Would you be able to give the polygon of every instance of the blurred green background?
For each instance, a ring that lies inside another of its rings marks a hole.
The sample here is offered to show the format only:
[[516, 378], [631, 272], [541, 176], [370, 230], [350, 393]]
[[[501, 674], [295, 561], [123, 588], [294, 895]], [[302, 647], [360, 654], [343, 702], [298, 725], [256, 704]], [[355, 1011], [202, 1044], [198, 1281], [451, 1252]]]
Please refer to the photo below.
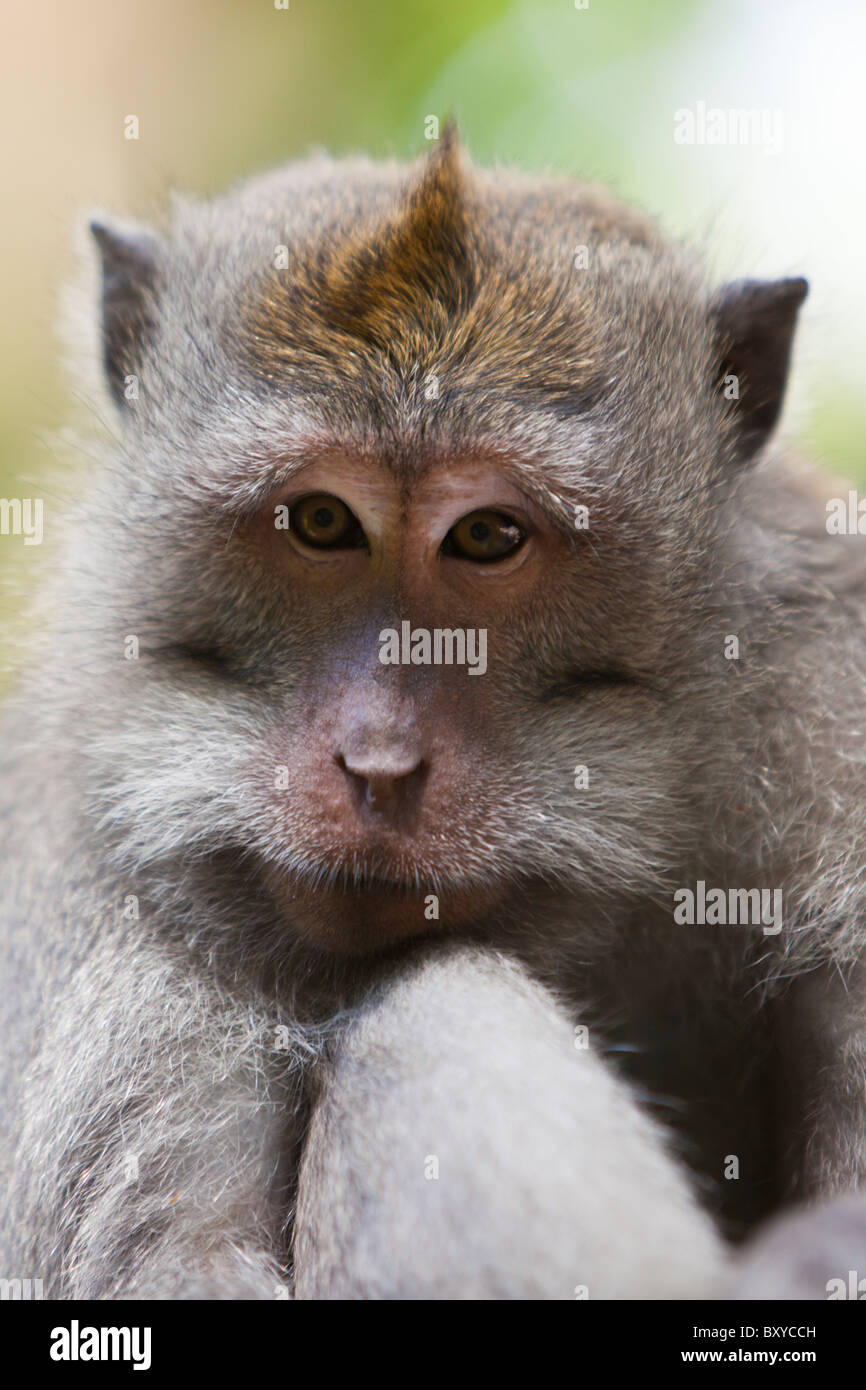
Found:
[[[723, 6], [696, 0], [507, 0], [290, 0], [285, 10], [266, 0], [149, 0], [147, 6], [75, 0], [28, 7], [4, 0], [5, 76], [0, 102], [6, 198], [1, 276], [5, 310], [0, 330], [0, 495], [46, 496], [46, 542], [51, 540], [50, 472], [57, 469], [64, 425], [89, 410], [61, 371], [55, 331], [60, 290], [74, 273], [73, 232], [93, 205], [145, 217], [159, 207], [173, 185], [208, 193], [243, 175], [318, 147], [404, 156], [424, 149], [424, 118], [454, 114], [477, 161], [506, 161], [600, 179], [660, 217], [674, 234], [703, 242], [717, 276], [806, 273], [813, 284], [802, 325], [786, 427], [792, 438], [835, 472], [864, 483], [866, 303], [861, 247], [864, 222], [862, 54], [866, 51], [866, 9], [861, 0], [828, 0], [819, 7], [801, 0], [736, 0]], [[674, 141], [675, 112], [699, 104], [779, 112], [781, 145], [680, 145]], [[0, 565], [16, 596], [50, 559], [51, 549], [3, 537]], [[139, 117], [139, 140], [124, 139], [124, 117]], [[19, 597], [6, 601], [11, 633]]]

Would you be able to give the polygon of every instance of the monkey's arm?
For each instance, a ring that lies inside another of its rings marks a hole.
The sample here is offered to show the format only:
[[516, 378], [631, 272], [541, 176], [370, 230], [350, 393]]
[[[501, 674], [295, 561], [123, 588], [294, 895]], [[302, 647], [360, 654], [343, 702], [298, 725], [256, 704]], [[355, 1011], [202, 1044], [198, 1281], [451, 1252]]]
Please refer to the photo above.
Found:
[[367, 1007], [349, 1029], [316, 1109], [302, 1162], [295, 1246], [297, 1298], [533, 1298], [698, 1297], [712, 1293], [724, 1265], [721, 1243], [689, 1192], [686, 1178], [663, 1147], [657, 1130], [595, 1054], [577, 1050], [570, 1025], [546, 992], [518, 967], [497, 955], [468, 950], [433, 959], [410, 972]]
[[14, 1263], [44, 1279], [48, 1296], [58, 1298], [274, 1298], [286, 1279], [279, 1262], [283, 1209], [280, 1156], [290, 1132], [294, 1093], [290, 1055], [274, 1056], [271, 1024], [259, 1024], [252, 1009], [229, 1001], [150, 942], [102, 940], [53, 1001], [50, 1018], [23, 1089], [18, 1149], [4, 1222], [15, 1234]]
[[787, 1174], [789, 1193], [810, 1202], [785, 1213], [755, 1234], [735, 1274], [734, 1293], [738, 1298], [804, 1298], [851, 1297], [850, 1293], [831, 1293], [839, 1280], [847, 1291], [851, 1270], [864, 1279], [862, 1293], [866, 1293], [866, 1096], [866, 967], [863, 962], [842, 972], [827, 964], [794, 981], [781, 1007], [780, 1093], [786, 1095], [785, 1118], [789, 1146]]

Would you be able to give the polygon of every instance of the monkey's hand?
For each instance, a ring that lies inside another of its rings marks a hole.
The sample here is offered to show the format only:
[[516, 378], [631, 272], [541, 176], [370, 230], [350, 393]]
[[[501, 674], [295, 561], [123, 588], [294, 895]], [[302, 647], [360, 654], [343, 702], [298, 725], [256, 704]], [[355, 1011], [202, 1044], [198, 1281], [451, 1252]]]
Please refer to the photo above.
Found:
[[770, 1223], [749, 1242], [734, 1272], [729, 1295], [735, 1299], [757, 1299], [826, 1300], [866, 1298], [866, 1196], [860, 1193], [850, 1193], [787, 1213]]

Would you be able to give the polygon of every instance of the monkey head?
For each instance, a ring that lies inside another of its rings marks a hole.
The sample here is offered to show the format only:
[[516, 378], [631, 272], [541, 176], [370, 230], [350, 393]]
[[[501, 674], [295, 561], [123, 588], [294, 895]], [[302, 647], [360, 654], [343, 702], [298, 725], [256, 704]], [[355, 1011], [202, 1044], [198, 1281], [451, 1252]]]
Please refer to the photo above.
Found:
[[[714, 748], [714, 717], [696, 717], [721, 667], [714, 646], [724, 628], [706, 574], [725, 555], [743, 481], [773, 427], [782, 399], [793, 327], [805, 282], [743, 283], [713, 294], [692, 257], [664, 241], [651, 224], [592, 187], [472, 168], [449, 130], [421, 167], [316, 159], [253, 181], [208, 205], [181, 200], [161, 232], [93, 225], [102, 260], [102, 354], [123, 437], [89, 502], [79, 569], [103, 575], [104, 612], [89, 615], [105, 637], [91, 698], [115, 712], [82, 735], [102, 822], [120, 860], [143, 874], [183, 856], [231, 855], [274, 906], [283, 930], [337, 953], [368, 952], [416, 933], [471, 928], [506, 918], [525, 885], [563, 885], [596, 916], [624, 896], [652, 893], [680, 860], [696, 777]], [[137, 661], [120, 659], [124, 633], [140, 639]]]

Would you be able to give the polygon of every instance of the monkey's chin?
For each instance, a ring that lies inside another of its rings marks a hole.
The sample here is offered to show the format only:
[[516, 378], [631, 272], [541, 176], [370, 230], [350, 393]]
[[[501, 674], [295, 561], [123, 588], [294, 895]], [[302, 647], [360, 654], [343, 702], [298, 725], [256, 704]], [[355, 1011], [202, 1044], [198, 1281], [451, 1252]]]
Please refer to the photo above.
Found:
[[403, 885], [374, 879], [351, 887], [312, 888], [302, 882], [283, 878], [278, 881], [271, 879], [270, 887], [293, 930], [311, 943], [336, 955], [361, 955], [385, 950], [407, 939], [433, 933], [447, 933], [456, 928], [467, 927], [491, 910], [500, 894], [491, 887], [443, 890], [437, 895]]

